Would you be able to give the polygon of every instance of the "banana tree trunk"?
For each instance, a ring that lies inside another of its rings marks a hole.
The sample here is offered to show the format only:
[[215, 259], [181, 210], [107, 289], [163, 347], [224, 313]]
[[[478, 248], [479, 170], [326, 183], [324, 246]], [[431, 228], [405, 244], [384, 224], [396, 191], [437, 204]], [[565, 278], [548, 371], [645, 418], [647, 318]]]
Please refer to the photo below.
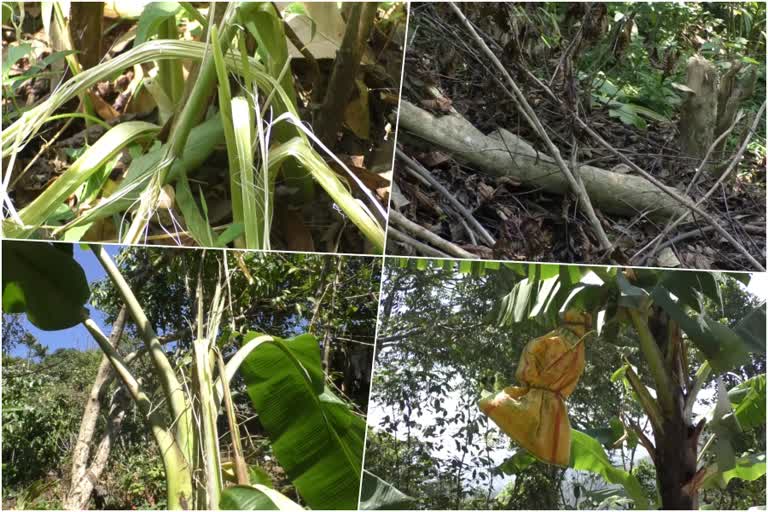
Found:
[[[704, 424], [703, 420], [694, 427], [690, 413], [686, 413], [686, 389], [689, 378], [685, 356], [686, 350], [680, 328], [661, 308], [653, 307], [649, 316], [646, 329], [636, 321], [635, 326], [640, 327], [638, 334], [656, 346], [658, 357], [651, 355], [647, 347], [643, 348], [647, 360], [654, 359], [657, 363], [648, 365], [656, 367], [651, 370], [656, 382], [660, 420], [653, 424], [655, 443], [654, 463], [656, 468], [658, 487], [663, 509], [674, 510], [690, 510], [698, 508], [698, 492], [693, 484], [697, 469], [698, 439]], [[665, 375], [659, 377], [659, 372]]]
[[686, 484], [690, 483], [696, 472], [698, 431], [695, 427], [688, 425], [680, 418], [665, 421], [663, 434], [656, 438], [656, 464], [657, 477], [663, 510], [687, 510], [698, 509], [698, 500], [696, 492], [690, 493], [686, 491]]

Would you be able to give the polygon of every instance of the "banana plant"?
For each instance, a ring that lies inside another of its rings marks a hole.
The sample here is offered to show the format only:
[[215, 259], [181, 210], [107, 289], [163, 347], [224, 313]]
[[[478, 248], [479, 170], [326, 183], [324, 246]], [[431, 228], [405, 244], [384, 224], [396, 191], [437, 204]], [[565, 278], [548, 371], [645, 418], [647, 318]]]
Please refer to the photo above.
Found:
[[[270, 2], [232, 2], [210, 6], [208, 19], [187, 2], [149, 2], [138, 21], [136, 46], [122, 54], [76, 74], [4, 130], [1, 153], [7, 161], [0, 194], [7, 216], [2, 221], [2, 233], [9, 238], [42, 238], [40, 231], [71, 241], [79, 241], [97, 220], [113, 221], [121, 242], [134, 243], [144, 240], [148, 222], [158, 213], [161, 193], [171, 187], [185, 226], [173, 220], [176, 235], [183, 232], [201, 246], [211, 247], [232, 244], [240, 248], [269, 249], [276, 176], [283, 176], [296, 191], [291, 200], [303, 205], [314, 201], [316, 184], [323, 189], [375, 249], [383, 248], [385, 210], [367, 189], [365, 201], [358, 201], [351, 192], [352, 182], [362, 185], [358, 177], [306, 128], [299, 117], [282, 17]], [[12, 188], [11, 176], [16, 154], [24, 148], [48, 121], [59, 119], [54, 113], [72, 99], [82, 95], [95, 84], [129, 68], [151, 62], [156, 63], [158, 84], [153, 90], [168, 101], [158, 101], [167, 132], [164, 144], [156, 140], [163, 126], [145, 122], [126, 122], [113, 127], [82, 155], [45, 192], [17, 212], [8, 193]], [[222, 142], [228, 147], [232, 220], [227, 226], [211, 226], [204, 197], [190, 186], [191, 176]], [[139, 151], [116, 190], [107, 189], [107, 180], [98, 180], [93, 177], [108, 176], [116, 154], [129, 147]], [[206, 41], [179, 41], [175, 16], [183, 12], [201, 24]], [[90, 206], [77, 214], [65, 207], [65, 200], [86, 184], [90, 184]], [[191, 59], [196, 65], [187, 92], [181, 79], [181, 59]], [[347, 174], [341, 178], [320, 155], [332, 158]], [[205, 119], [211, 97], [217, 97], [218, 111]], [[247, 39], [256, 39], [257, 49], [249, 53]], [[236, 89], [229, 83], [236, 76]]]
[[[652, 437], [626, 418], [620, 429], [639, 440], [655, 464], [661, 509], [694, 509], [699, 507], [699, 491], [709, 487], [725, 485], [732, 479], [754, 480], [765, 476], [765, 453], [738, 453], [739, 438], [743, 432], [765, 425], [765, 374], [761, 375], [730, 390], [725, 389], [719, 376], [749, 361], [751, 354], [766, 355], [766, 303], [756, 306], [730, 327], [709, 316], [711, 305], [722, 306], [721, 286], [730, 279], [747, 285], [750, 275], [741, 273], [695, 272], [629, 268], [437, 260], [421, 260], [415, 263], [399, 258], [400, 266], [416, 265], [419, 269], [459, 267], [460, 272], [479, 274], [498, 272], [509, 278], [501, 281], [509, 283], [490, 320], [501, 326], [511, 326], [531, 319], [549, 327], [560, 322], [560, 315], [567, 310], [578, 310], [592, 315], [597, 334], [611, 341], [622, 330], [633, 338], [645, 363], [642, 372], [627, 362], [610, 378], [622, 382], [636, 399], [651, 422]], [[648, 508], [649, 504], [636, 478], [631, 474], [612, 465], [600, 442], [583, 432], [573, 432], [570, 467], [598, 473], [609, 482], [622, 485], [637, 508]], [[692, 410], [703, 387], [711, 378], [715, 379], [717, 404], [708, 416], [697, 421]], [[520, 453], [507, 467], [518, 470], [535, 460]], [[696, 360], [689, 360], [689, 353], [695, 354]]]
[[[360, 486], [365, 420], [327, 386], [318, 341], [310, 334], [288, 339], [247, 331], [240, 347], [225, 363], [219, 347], [230, 340], [222, 339], [220, 326], [225, 309], [226, 275], [220, 275], [212, 294], [205, 293], [200, 272], [195, 293], [197, 307], [192, 345], [192, 368], [174, 367], [130, 286], [103, 246], [90, 247], [120, 296], [144, 344], [141, 350], [124, 356], [117, 351], [84, 306], [91, 295], [84, 271], [73, 258], [72, 245], [14, 241], [3, 241], [3, 312], [25, 313], [31, 323], [44, 330], [60, 330], [82, 323], [108, 358], [121, 384], [126, 388], [152, 434], [163, 460], [169, 509], [303, 509], [262, 480], [251, 482], [249, 465], [244, 457], [230, 392], [230, 381], [240, 373], [257, 414], [271, 441], [273, 452], [307, 506], [313, 509], [356, 509]], [[131, 372], [130, 366], [138, 357], [150, 358], [154, 377], [159, 386], [160, 398], [154, 401], [145, 386]], [[233, 442], [234, 468], [222, 463], [219, 442], [219, 415], [224, 414]], [[238, 485], [227, 486], [229, 480]]]

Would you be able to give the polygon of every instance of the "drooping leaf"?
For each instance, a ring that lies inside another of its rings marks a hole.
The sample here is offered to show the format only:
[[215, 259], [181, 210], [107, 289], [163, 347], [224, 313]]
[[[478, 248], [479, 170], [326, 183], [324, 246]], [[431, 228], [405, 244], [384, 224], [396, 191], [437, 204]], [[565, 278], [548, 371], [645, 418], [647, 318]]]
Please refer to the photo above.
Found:
[[607, 482], [622, 485], [628, 496], [634, 500], [635, 508], [640, 509], [649, 509], [649, 503], [641, 485], [635, 476], [617, 467], [613, 466], [599, 441], [582, 432], [572, 430], [571, 453], [571, 459], [570, 466], [578, 470], [588, 471], [602, 476]]
[[764, 302], [755, 307], [749, 314], [739, 321], [734, 330], [745, 342], [748, 346], [751, 352], [766, 354], [766, 303]]
[[29, 321], [42, 330], [57, 330], [69, 328], [81, 322], [83, 318], [83, 307], [90, 297], [90, 289], [83, 269], [66, 250], [57, 249], [55, 245], [49, 243], [10, 241], [2, 241], [3, 256], [2, 261], [3, 291], [2, 303], [4, 312], [13, 313], [26, 312]]
[[766, 472], [766, 457], [765, 453], [759, 453], [738, 458], [735, 466], [731, 469], [723, 473], [723, 479], [726, 485], [731, 480], [735, 478], [747, 481], [753, 481], [765, 476]]
[[[291, 103], [296, 105], [296, 94], [293, 82], [293, 76], [290, 70], [284, 72], [289, 63], [289, 53], [282, 19], [271, 2], [244, 2], [239, 9], [239, 15], [245, 27], [257, 41], [257, 53], [265, 65], [267, 72], [275, 78], [280, 80], [279, 84], [290, 99]], [[304, 200], [310, 200], [314, 193], [314, 184], [309, 175], [297, 162], [289, 161], [284, 164], [283, 171], [287, 179], [293, 186], [298, 188]], [[287, 123], [280, 123], [273, 126], [272, 133], [276, 142], [286, 142], [298, 133], [294, 127]], [[287, 111], [277, 104], [273, 102], [274, 114], [275, 118]]]
[[674, 301], [667, 289], [660, 285], [655, 287], [651, 294], [655, 304], [662, 308], [674, 321], [678, 323], [683, 331], [703, 353], [715, 371], [720, 372], [725, 372], [746, 362], [749, 348], [742, 337], [727, 326], [712, 319], [703, 313], [699, 313], [695, 318], [688, 315], [683, 306], [679, 303]]
[[230, 487], [224, 489], [221, 496], [219, 505], [221, 510], [304, 510], [301, 506], [291, 500], [279, 492], [262, 485], [257, 484], [253, 486], [238, 485]]
[[703, 295], [722, 307], [722, 300], [720, 284], [724, 279], [723, 273], [712, 272], [684, 271], [686, 272], [663, 272], [659, 281], [664, 287], [677, 297], [680, 303], [684, 304], [697, 311], [700, 311], [699, 293]]
[[748, 430], [765, 425], [766, 421], [766, 378], [765, 374], [761, 374], [746, 381], [729, 390], [728, 396], [734, 408], [734, 413], [739, 423], [744, 430]]
[[747, 481], [753, 481], [764, 477], [766, 473], [766, 457], [765, 453], [753, 453], [738, 458], [734, 466], [730, 469], [726, 471], [719, 470], [717, 463], [708, 468], [707, 475], [701, 485], [701, 489], [705, 489], [718, 487], [722, 489], [733, 479], [739, 479]]
[[[258, 347], [246, 359], [240, 368], [250, 397], [262, 423], [270, 438], [274, 454], [304, 500], [312, 509], [356, 509], [358, 500], [365, 428], [365, 421], [354, 413], [349, 406], [325, 387], [319, 344], [312, 335], [302, 335], [286, 340], [276, 338]], [[258, 335], [251, 332], [243, 339], [246, 343]]]
[[712, 449], [720, 472], [733, 469], [736, 465], [736, 449], [733, 445], [738, 443], [739, 437], [741, 437], [742, 429], [734, 414], [733, 406], [730, 401], [721, 376], [716, 378], [716, 400], [711, 419], [708, 425], [709, 430], [716, 436]]
[[146, 41], [156, 33], [161, 25], [182, 10], [181, 4], [175, 2], [150, 2], [143, 10], [138, 22], [135, 43], [136, 46]]
[[400, 510], [409, 508], [414, 499], [400, 491], [390, 484], [369, 471], [364, 470], [360, 498], [360, 504], [359, 508], [362, 510]]

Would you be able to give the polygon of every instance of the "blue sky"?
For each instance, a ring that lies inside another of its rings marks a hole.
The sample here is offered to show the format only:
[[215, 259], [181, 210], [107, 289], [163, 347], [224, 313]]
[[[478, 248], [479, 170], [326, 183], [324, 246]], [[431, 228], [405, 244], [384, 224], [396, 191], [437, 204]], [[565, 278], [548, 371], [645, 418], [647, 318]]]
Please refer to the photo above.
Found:
[[[82, 324], [64, 330], [54, 331], [44, 331], [34, 326], [26, 319], [26, 315], [22, 315], [22, 326], [42, 344], [48, 347], [50, 352], [63, 348], [73, 348], [79, 350], [94, 349], [98, 347], [96, 343]], [[106, 274], [103, 268], [91, 251], [78, 244], [74, 249], [75, 260], [83, 267], [89, 284], [105, 279]], [[89, 302], [86, 306], [89, 310], [92, 318], [96, 321], [105, 333], [109, 334], [110, 326], [105, 323], [105, 315]], [[27, 355], [27, 347], [16, 347], [11, 351], [11, 355], [22, 357]], [[105, 246], [110, 256], [114, 258], [121, 246]]]

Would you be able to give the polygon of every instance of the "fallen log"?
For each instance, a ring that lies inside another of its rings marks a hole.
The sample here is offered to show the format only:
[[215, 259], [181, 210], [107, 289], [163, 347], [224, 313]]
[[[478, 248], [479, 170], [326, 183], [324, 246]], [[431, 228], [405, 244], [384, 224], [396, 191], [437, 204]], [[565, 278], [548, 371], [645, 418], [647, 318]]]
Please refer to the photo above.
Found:
[[[460, 161], [481, 172], [498, 177], [511, 177], [527, 186], [541, 188], [549, 192], [561, 195], [571, 192], [565, 177], [551, 157], [538, 151], [523, 139], [503, 129], [486, 136], [460, 115], [454, 114], [438, 117], [402, 99], [399, 111], [399, 127], [419, 138], [450, 152]], [[633, 216], [643, 213], [654, 219], [666, 219], [686, 213], [687, 209], [677, 201], [663, 193], [655, 186], [642, 177], [618, 173], [587, 165], [579, 165], [577, 173], [583, 181], [589, 196], [594, 206], [607, 213], [625, 216]]]

